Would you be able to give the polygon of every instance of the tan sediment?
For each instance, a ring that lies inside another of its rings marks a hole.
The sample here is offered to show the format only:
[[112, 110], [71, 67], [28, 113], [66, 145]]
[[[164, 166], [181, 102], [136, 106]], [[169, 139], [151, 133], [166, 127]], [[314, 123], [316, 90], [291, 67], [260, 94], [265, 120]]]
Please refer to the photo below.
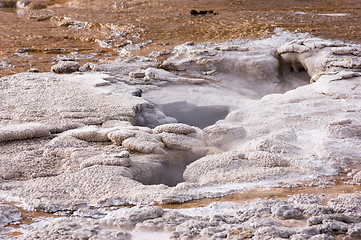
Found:
[[[176, 1], [156, 0], [144, 1], [138, 0], [128, 1], [124, 4], [111, 0], [90, 1], [86, 0], [75, 0], [69, 1], [63, 0], [49, 6], [45, 9], [0, 9], [0, 41], [0, 60], [7, 56], [6, 61], [17, 67], [13, 68], [0, 69], [0, 76], [25, 71], [34, 67], [41, 71], [48, 71], [57, 54], [66, 55], [76, 51], [80, 54], [98, 54], [92, 59], [80, 60], [81, 63], [95, 60], [114, 59], [129, 40], [136, 44], [152, 40], [153, 42], [133, 54], [146, 55], [155, 50], [167, 49], [186, 41], [202, 42], [207, 41], [222, 41], [237, 38], [253, 39], [272, 35], [275, 28], [280, 28], [294, 32], [308, 32], [315, 36], [356, 42], [360, 43], [361, 36], [359, 29], [361, 22], [361, 2], [357, 0], [347, 0], [333, 1], [329, 0], [307, 1], [295, 1], [291, 0], [281, 1], [276, 0], [236, 1], [207, 0], [189, 1]], [[67, 16], [71, 20], [85, 22], [87, 27], [77, 29], [61, 23]], [[202, 10], [214, 10], [217, 14], [209, 14], [202, 16], [193, 16], [189, 13], [191, 9]], [[101, 48], [98, 43], [102, 40], [114, 40], [113, 48]], [[20, 57], [13, 54], [20, 50], [34, 57]], [[123, 31], [122, 37], [114, 37], [117, 31]], [[338, 16], [321, 15], [323, 14], [346, 14]]]

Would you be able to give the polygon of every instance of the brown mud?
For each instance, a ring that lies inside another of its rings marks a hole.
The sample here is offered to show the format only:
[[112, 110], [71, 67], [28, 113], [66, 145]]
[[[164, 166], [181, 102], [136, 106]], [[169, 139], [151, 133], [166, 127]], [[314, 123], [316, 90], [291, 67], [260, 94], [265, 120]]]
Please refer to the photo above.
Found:
[[[156, 0], [132, 0], [128, 1], [114, 0], [53, 0], [49, 1], [33, 0], [34, 4], [19, 8], [0, 8], [0, 76], [26, 71], [32, 68], [36, 68], [40, 71], [49, 71], [51, 64], [62, 58], [78, 60], [82, 63], [94, 61], [95, 62], [116, 58], [123, 48], [134, 50], [131, 54], [140, 55], [146, 55], [155, 50], [168, 49], [183, 42], [190, 41], [196, 42], [213, 41], [218, 42], [236, 38], [251, 39], [270, 36], [274, 33], [274, 28], [279, 28], [293, 32], [308, 32], [313, 36], [361, 43], [361, 2], [357, 0], [267, 0], [199, 0], [195, 1], [187, 0], [178, 1]], [[215, 14], [195, 15], [190, 14], [191, 9], [200, 10], [213, 10]], [[7, 2], [16, 0], [2, 0]]]

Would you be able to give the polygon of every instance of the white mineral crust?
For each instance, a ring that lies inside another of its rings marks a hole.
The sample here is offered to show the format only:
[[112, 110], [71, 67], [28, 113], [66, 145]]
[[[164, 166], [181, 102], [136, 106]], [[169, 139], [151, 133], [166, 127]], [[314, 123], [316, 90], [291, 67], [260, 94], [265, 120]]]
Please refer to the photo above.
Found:
[[[360, 212], [360, 194], [341, 195], [329, 202], [328, 206], [321, 205], [318, 196], [301, 196], [288, 201], [272, 200], [248, 206], [224, 204], [218, 214], [212, 213], [217, 204], [204, 209], [207, 215], [192, 216], [177, 210], [164, 210], [160, 207], [146, 206], [95, 214], [99, 220], [85, 218], [79, 213], [90, 206], [101, 207], [113, 205], [181, 202], [204, 197], [215, 197], [257, 186], [271, 185], [281, 181], [311, 180], [318, 177], [335, 175], [361, 156], [361, 46], [335, 41], [312, 38], [305, 34], [279, 33], [271, 38], [251, 41], [234, 40], [223, 43], [183, 44], [173, 49], [173, 55], [160, 65], [156, 60], [142, 57], [123, 59], [103, 64], [89, 64], [70, 74], [40, 73], [23, 73], [0, 78], [0, 182], [3, 201], [15, 201], [27, 209], [51, 212], [62, 210], [79, 210], [78, 215], [59, 218], [31, 225], [20, 239], [35, 239], [37, 235], [47, 239], [129, 239], [133, 236], [142, 236], [139, 232], [156, 231], [155, 237], [181, 239], [198, 237], [203, 239], [236, 238], [241, 235], [261, 239], [266, 237], [300, 239], [331, 239], [334, 233], [357, 237], [361, 237]], [[308, 226], [297, 228], [284, 227], [283, 222], [308, 217]], [[16, 219], [2, 212], [3, 225]], [[359, 173], [354, 176], [354, 183], [360, 183]]]

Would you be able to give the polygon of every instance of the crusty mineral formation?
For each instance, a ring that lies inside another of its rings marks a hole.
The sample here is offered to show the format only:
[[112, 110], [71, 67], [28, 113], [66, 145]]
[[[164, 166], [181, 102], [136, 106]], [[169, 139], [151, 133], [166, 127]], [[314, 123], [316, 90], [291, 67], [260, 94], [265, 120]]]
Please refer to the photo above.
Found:
[[[294, 195], [288, 201], [272, 200], [242, 205], [231, 203], [215, 203], [204, 209], [195, 209], [195, 215], [185, 210], [167, 210], [154, 206], [138, 206], [159, 203], [181, 202], [206, 197], [214, 197], [243, 190], [250, 186], [272, 186], [281, 181], [292, 182], [334, 175], [361, 157], [361, 46], [309, 37], [304, 34], [279, 33], [271, 38], [250, 41], [236, 40], [223, 43], [183, 44], [172, 50], [174, 54], [161, 64], [154, 59], [139, 57], [118, 60], [101, 64], [87, 64], [78, 72], [70, 74], [42, 73], [24, 73], [0, 78], [0, 185], [2, 201], [16, 202], [28, 209], [50, 212], [71, 210], [73, 216], [47, 220], [30, 226], [21, 239], [35, 239], [37, 235], [47, 239], [129, 239], [144, 231], [158, 231], [158, 238], [189, 239], [251, 238], [332, 239], [334, 235], [361, 237], [360, 214], [360, 194], [341, 194], [323, 205], [321, 195]], [[133, 208], [104, 210], [106, 206], [136, 204]], [[308, 224], [298, 228], [287, 227], [287, 222], [301, 222], [306, 220]], [[353, 172], [351, 184], [360, 184], [360, 173]], [[7, 218], [8, 213], [2, 213], [4, 225], [18, 218]], [[86, 219], [85, 215], [100, 219]], [[101, 208], [98, 212], [89, 206]], [[166, 116], [164, 112], [177, 114]], [[187, 108], [184, 112], [179, 106]]]

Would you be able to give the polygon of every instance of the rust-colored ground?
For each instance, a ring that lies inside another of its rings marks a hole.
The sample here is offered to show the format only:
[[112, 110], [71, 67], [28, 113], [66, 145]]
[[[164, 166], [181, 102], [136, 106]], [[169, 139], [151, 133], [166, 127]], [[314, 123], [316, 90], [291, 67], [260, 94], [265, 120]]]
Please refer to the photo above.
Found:
[[[0, 76], [25, 71], [34, 67], [42, 71], [49, 71], [52, 62], [57, 61], [54, 57], [58, 55], [68, 55], [72, 52], [93, 55], [92, 59], [82, 60], [81, 62], [112, 59], [118, 56], [118, 51], [125, 47], [130, 39], [134, 43], [142, 43], [152, 39], [153, 42], [134, 54], [148, 55], [152, 51], [167, 48], [186, 41], [202, 42], [207, 41], [222, 41], [237, 38], [256, 38], [269, 36], [273, 34], [275, 28], [280, 28], [294, 32], [308, 32], [313, 35], [325, 38], [339, 39], [361, 43], [361, 1], [357, 0], [185, 0], [168, 1], [164, 0], [61, 0], [32, 0], [41, 3], [24, 9], [6, 8], [0, 8], [0, 62], [4, 61], [16, 66], [12, 68], [1, 69], [0, 63]], [[212, 10], [218, 13], [199, 16], [190, 15], [190, 9], [203, 10]], [[110, 49], [99, 47], [99, 41], [112, 42]], [[83, 22], [77, 28], [71, 28], [69, 24], [71, 20]], [[0, 0], [4, 1], [16, 1], [14, 0]]]

